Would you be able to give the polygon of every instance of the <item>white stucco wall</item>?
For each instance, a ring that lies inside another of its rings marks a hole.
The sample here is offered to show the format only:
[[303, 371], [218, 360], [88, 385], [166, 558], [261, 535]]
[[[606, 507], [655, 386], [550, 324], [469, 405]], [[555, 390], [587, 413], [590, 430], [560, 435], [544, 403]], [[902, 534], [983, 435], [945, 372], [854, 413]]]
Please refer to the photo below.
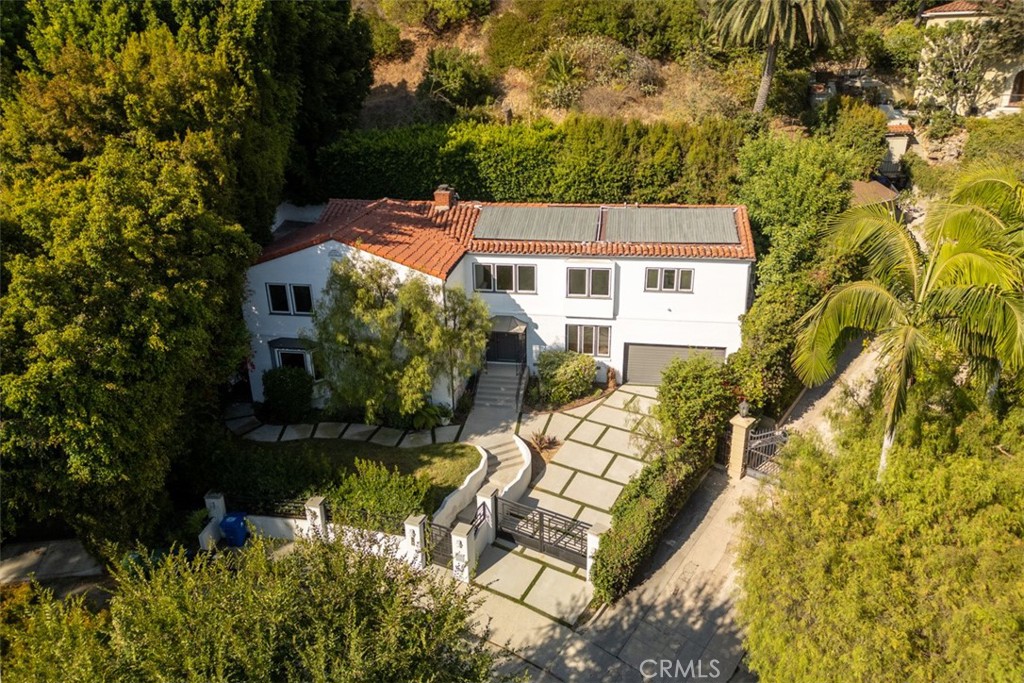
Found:
[[[565, 346], [565, 325], [570, 324], [591, 324], [611, 327], [610, 356], [596, 358], [600, 368], [614, 367], [621, 380], [626, 343], [720, 347], [732, 354], [741, 343], [739, 318], [747, 309], [751, 263], [746, 261], [636, 258], [572, 258], [557, 256], [511, 256], [467, 253], [449, 277], [448, 286], [460, 285], [468, 291], [473, 291], [473, 264], [531, 264], [536, 266], [537, 294], [481, 292], [493, 315], [510, 315], [530, 323], [527, 339], [527, 362], [533, 368], [537, 352], [548, 346]], [[569, 267], [610, 268], [612, 272], [611, 297], [607, 299], [586, 299], [567, 297], [567, 271]], [[688, 268], [694, 271], [692, 293], [662, 293], [644, 291], [647, 267]]]
[[[244, 318], [251, 335], [251, 360], [249, 373], [253, 400], [263, 401], [262, 373], [274, 367], [273, 353], [268, 343], [277, 338], [298, 338], [313, 334], [312, 317], [307, 315], [271, 314], [266, 285], [270, 283], [310, 285], [315, 307], [321, 299], [330, 274], [331, 262], [350, 257], [355, 251], [365, 258], [383, 260], [373, 255], [335, 241], [329, 241], [250, 267], [247, 276], [247, 296], [243, 309]], [[399, 264], [389, 262], [403, 280], [412, 275], [420, 275], [433, 284], [441, 284], [439, 279], [418, 272]], [[447, 381], [438, 381], [431, 396], [436, 403], [448, 401]]]

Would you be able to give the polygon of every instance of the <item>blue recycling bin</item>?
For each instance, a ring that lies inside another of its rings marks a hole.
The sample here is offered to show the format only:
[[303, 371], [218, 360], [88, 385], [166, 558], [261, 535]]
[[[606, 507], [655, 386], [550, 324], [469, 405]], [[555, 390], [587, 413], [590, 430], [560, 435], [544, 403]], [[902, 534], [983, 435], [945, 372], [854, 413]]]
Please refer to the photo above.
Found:
[[233, 513], [224, 517], [219, 525], [224, 538], [228, 545], [235, 547], [242, 547], [245, 543], [249, 535], [249, 531], [246, 525], [246, 515], [243, 513]]

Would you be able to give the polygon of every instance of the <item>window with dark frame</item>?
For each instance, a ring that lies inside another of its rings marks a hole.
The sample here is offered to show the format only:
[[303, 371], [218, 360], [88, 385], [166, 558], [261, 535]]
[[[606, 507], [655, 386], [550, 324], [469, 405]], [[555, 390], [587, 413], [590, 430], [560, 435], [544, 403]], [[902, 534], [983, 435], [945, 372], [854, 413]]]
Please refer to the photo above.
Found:
[[287, 287], [283, 284], [268, 284], [267, 287], [269, 304], [271, 313], [275, 313], [290, 314], [291, 310], [289, 302]]
[[693, 269], [679, 269], [647, 268], [645, 276], [645, 291], [672, 292], [688, 293], [692, 292], [693, 282]]
[[292, 285], [291, 288], [293, 304], [294, 304], [294, 313], [301, 315], [311, 315], [313, 306], [312, 300], [311, 287], [308, 285]]
[[520, 264], [479, 264], [474, 264], [474, 290], [485, 292], [536, 293], [536, 266]]
[[567, 296], [572, 297], [585, 297], [604, 298], [610, 296], [610, 269], [590, 268], [567, 268]]
[[610, 326], [583, 325], [566, 325], [566, 348], [571, 351], [602, 357], [610, 357]]

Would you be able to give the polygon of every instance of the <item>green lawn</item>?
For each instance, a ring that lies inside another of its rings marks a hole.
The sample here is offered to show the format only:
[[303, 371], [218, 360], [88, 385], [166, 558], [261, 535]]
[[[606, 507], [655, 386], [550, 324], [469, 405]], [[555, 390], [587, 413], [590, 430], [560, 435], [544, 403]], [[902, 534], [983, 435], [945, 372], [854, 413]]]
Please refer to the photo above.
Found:
[[426, 512], [430, 512], [479, 465], [479, 453], [475, 447], [460, 443], [439, 444], [407, 449], [339, 439], [311, 439], [297, 441], [266, 443], [237, 440], [232, 451], [216, 468], [215, 485], [222, 490], [285, 499], [321, 494], [337, 485], [345, 474], [353, 471], [356, 458], [378, 462], [391, 469], [396, 468], [402, 473], [426, 478], [431, 484]]

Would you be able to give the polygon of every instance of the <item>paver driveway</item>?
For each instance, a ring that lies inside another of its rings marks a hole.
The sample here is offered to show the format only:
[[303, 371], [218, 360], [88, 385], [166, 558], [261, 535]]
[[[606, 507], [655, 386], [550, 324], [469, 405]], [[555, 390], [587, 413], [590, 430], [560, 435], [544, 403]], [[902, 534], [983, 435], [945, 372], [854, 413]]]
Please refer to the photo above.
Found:
[[639, 449], [631, 437], [630, 430], [637, 419], [655, 404], [652, 387], [626, 384], [603, 399], [563, 412], [524, 415], [520, 421], [518, 434], [528, 441], [536, 431], [554, 436], [564, 442], [541, 475], [537, 477], [521, 502], [553, 510], [590, 523], [610, 523], [610, 510], [624, 484], [643, 467]]

